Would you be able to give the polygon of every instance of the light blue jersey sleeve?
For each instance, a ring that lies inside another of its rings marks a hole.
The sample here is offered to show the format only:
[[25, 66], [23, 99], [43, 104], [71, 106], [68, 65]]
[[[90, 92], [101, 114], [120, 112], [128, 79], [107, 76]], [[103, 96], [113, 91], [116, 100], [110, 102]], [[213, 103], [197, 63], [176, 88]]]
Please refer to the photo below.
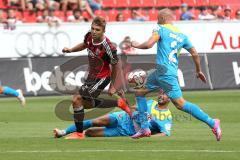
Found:
[[161, 133], [165, 133], [167, 135], [165, 136], [170, 136], [171, 134], [172, 120], [168, 119], [169, 120], [160, 121], [162, 120], [156, 120], [155, 118], [155, 124], [156, 122], [157, 126]]
[[157, 33], [161, 38], [162, 34], [162, 27], [159, 25], [155, 26], [155, 28], [153, 29], [153, 33]]
[[193, 46], [191, 42], [187, 36], [184, 41], [183, 48], [187, 50], [193, 48]]

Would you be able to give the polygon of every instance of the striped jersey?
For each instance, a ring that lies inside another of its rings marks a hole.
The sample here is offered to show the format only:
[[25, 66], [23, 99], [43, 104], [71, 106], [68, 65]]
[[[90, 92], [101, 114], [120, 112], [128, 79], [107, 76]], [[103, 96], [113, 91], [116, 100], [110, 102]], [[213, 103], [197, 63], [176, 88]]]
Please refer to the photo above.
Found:
[[91, 32], [89, 32], [85, 35], [84, 39], [84, 43], [86, 46], [88, 54], [89, 68], [89, 70], [88, 68], [89, 73], [88, 77], [93, 78], [99, 78], [110, 77], [111, 73], [110, 64], [114, 65], [115, 64], [118, 62], [117, 51], [116, 47], [115, 47], [107, 37], [104, 37], [103, 41], [99, 43], [95, 44], [93, 41], [92, 37]]

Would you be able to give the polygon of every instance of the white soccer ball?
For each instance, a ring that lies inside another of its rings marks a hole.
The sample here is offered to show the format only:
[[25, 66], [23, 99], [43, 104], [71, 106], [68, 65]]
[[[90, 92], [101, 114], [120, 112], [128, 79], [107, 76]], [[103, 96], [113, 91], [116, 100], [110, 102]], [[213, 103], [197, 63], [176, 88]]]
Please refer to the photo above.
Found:
[[138, 88], [142, 88], [145, 84], [147, 77], [147, 72], [141, 69], [136, 69], [132, 71], [127, 74], [127, 79], [129, 86], [137, 89]]

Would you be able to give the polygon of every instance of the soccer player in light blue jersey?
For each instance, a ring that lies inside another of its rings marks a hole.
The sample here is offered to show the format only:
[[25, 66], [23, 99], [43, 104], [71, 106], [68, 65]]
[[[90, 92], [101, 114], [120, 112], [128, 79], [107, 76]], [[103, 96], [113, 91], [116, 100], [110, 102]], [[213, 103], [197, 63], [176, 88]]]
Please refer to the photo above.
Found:
[[[174, 20], [174, 16], [171, 10], [167, 9], [163, 9], [159, 11], [158, 18], [158, 23], [156, 29], [154, 29], [152, 35], [146, 42], [140, 43], [134, 41], [131, 43], [133, 48], [144, 49], [152, 48], [155, 43], [157, 43], [156, 70], [148, 76], [145, 88], [138, 89], [135, 93], [138, 105], [139, 112], [143, 115], [147, 110], [147, 102], [145, 96], [148, 93], [161, 87], [178, 109], [190, 114], [199, 120], [207, 124], [212, 130], [216, 137], [218, 141], [221, 139], [221, 135], [220, 120], [212, 118], [202, 110], [197, 105], [187, 101], [183, 98], [181, 90], [178, 81], [177, 73], [178, 67], [178, 55], [183, 47], [192, 55], [193, 60], [195, 64], [196, 72], [196, 76], [206, 84], [206, 78], [202, 71], [201, 71], [199, 55], [186, 35], [180, 32], [176, 27], [172, 25], [172, 21]], [[147, 119], [146, 117], [142, 119], [141, 128], [132, 138], [137, 138], [149, 136], [152, 134], [149, 128], [149, 124], [147, 123]]]
[[[127, 136], [131, 136], [135, 134], [140, 128], [141, 118], [139, 112], [135, 111], [137, 107], [135, 105], [131, 107], [134, 111], [131, 119], [128, 114], [124, 111], [118, 112], [114, 112], [92, 120], [84, 120], [83, 124], [86, 136], [93, 137], [106, 137]], [[170, 111], [167, 107], [170, 101], [166, 94], [161, 93], [158, 96], [158, 101], [157, 101], [151, 99], [147, 101], [147, 115], [148, 119], [149, 127], [152, 132], [152, 135], [157, 136], [170, 136], [170, 132], [172, 124], [172, 116]], [[54, 137], [59, 138], [66, 135], [76, 131], [75, 125], [73, 124], [63, 130], [58, 129], [54, 129]]]
[[16, 90], [7, 86], [0, 86], [0, 94], [8, 95], [16, 97], [20, 102], [22, 106], [26, 106], [25, 105], [26, 102], [21, 90], [20, 89]]

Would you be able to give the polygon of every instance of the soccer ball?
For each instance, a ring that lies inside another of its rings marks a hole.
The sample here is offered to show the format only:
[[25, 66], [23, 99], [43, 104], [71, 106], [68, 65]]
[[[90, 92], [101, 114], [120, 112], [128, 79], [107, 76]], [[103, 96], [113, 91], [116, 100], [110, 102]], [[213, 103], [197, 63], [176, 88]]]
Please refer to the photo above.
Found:
[[146, 81], [147, 77], [147, 72], [141, 69], [138, 69], [134, 70], [128, 73], [127, 75], [127, 79], [129, 86], [135, 88], [135, 89], [142, 88], [144, 85]]

